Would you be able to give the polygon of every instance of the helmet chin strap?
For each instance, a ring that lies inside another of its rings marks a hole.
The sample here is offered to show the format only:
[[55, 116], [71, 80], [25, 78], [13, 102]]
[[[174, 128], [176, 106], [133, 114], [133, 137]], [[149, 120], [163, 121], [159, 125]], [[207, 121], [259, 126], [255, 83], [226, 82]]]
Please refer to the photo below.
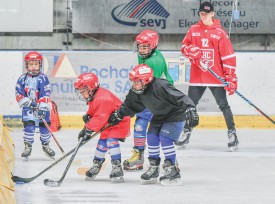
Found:
[[92, 94], [90, 94], [91, 91], [89, 90], [89, 98], [85, 101], [89, 102], [92, 101], [95, 95], [95, 94], [99, 87], [99, 84], [98, 87], [95, 88], [92, 92]]
[[32, 76], [36, 76], [39, 75], [40, 71], [40, 70], [34, 72], [28, 71], [28, 74]]
[[138, 94], [142, 94], [146, 88], [147, 86], [148, 85], [143, 85], [143, 88], [139, 90], [136, 90], [132, 85], [131, 90]]

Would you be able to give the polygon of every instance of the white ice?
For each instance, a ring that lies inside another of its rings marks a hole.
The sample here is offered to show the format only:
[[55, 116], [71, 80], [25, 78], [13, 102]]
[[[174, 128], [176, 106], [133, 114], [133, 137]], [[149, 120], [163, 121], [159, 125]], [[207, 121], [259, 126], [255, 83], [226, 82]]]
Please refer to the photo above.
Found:
[[[227, 148], [227, 139], [226, 130], [213, 130], [195, 129], [186, 148], [182, 150], [177, 150], [177, 158], [180, 166], [183, 185], [164, 187], [159, 184], [145, 185], [140, 185], [140, 176], [148, 167], [147, 158], [144, 170], [136, 172], [124, 172], [125, 183], [116, 184], [110, 183], [109, 176], [111, 166], [110, 161], [94, 181], [85, 182], [85, 177], [77, 174], [77, 168], [91, 166], [96, 143], [98, 138], [94, 139], [81, 148], [75, 158], [74, 162], [60, 187], [48, 187], [43, 184], [44, 179], [52, 179], [56, 181], [60, 179], [70, 158], [64, 160], [28, 184], [15, 185], [16, 198], [17, 204], [49, 204], [78, 203], [111, 203], [152, 204], [156, 203], [217, 204], [275, 204], [275, 130], [241, 129], [237, 131], [240, 143], [238, 152], [229, 152]], [[36, 136], [31, 156], [28, 162], [22, 160], [21, 155], [24, 147], [23, 142], [23, 132], [20, 128], [10, 133], [15, 143], [15, 166], [14, 175], [22, 177], [33, 177], [42, 171], [54, 162], [45, 156], [41, 146], [38, 132]], [[78, 129], [63, 129], [54, 134], [62, 147], [66, 152], [74, 148], [77, 142]], [[134, 138], [130, 136], [125, 143], [121, 143], [122, 161], [130, 156]], [[57, 154], [57, 159], [63, 156], [52, 138], [50, 145]], [[145, 158], [149, 155], [146, 149]]]

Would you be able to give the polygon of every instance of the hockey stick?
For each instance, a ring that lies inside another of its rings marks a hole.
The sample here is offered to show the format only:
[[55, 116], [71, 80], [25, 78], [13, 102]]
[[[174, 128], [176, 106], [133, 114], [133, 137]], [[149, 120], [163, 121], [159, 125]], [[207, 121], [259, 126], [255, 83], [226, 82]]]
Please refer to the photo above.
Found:
[[49, 126], [43, 117], [41, 119], [48, 130], [56, 143], [63, 155], [65, 156], [65, 153], [63, 149], [60, 145], [56, 138], [51, 130]]
[[51, 179], [45, 179], [44, 182], [45, 185], [51, 187], [59, 187], [62, 183], [72, 163], [79, 149], [83, 139], [83, 137], [81, 137], [79, 141], [77, 146], [76, 146], [75, 150], [68, 163], [66, 167], [64, 172], [59, 181], [49, 180]]
[[[273, 120], [260, 109], [255, 105], [239, 92], [240, 91], [235, 90], [235, 93], [239, 96], [250, 105], [254, 107], [257, 111], [265, 117], [271, 122], [272, 122], [273, 125], [275, 125], [275, 121]], [[206, 69], [213, 75], [223, 83], [224, 85], [229, 86], [228, 82], [226, 81], [217, 74], [212, 70], [208, 67], [208, 65], [201, 62], [201, 66]]]
[[[64, 159], [75, 151], [76, 147], [70, 151], [49, 166], [45, 169], [36, 175], [32, 177], [28, 178], [25, 178], [17, 176], [13, 176], [11, 177], [14, 182], [20, 184], [24, 183], [28, 183], [32, 181], [37, 178], [48, 170], [50, 169]], [[87, 140], [86, 140], [82, 143], [81, 143], [80, 147], [87, 143], [89, 141], [97, 135], [103, 131], [111, 125], [109, 124], [108, 124], [105, 126], [99, 131], [95, 133]]]
[[4, 127], [8, 130], [12, 132], [14, 132], [14, 130], [7, 125], [3, 123], [2, 123]]

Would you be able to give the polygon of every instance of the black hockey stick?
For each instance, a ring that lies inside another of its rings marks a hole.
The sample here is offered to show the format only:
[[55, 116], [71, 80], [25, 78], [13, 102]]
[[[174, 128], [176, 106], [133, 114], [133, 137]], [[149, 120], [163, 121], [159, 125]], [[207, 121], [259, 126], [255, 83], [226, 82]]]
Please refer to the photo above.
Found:
[[76, 146], [75, 150], [68, 163], [66, 167], [64, 172], [59, 181], [49, 180], [51, 179], [45, 179], [44, 182], [45, 185], [51, 187], [59, 187], [62, 183], [72, 163], [78, 151], [78, 149], [79, 149], [83, 139], [83, 137], [81, 137], [79, 141], [77, 146]]
[[63, 149], [57, 140], [50, 128], [48, 124], [43, 117], [41, 119], [48, 130], [56, 143], [63, 155], [65, 156], [65, 153]]
[[[239, 96], [250, 105], [254, 107], [257, 111], [265, 117], [271, 122], [272, 122], [273, 125], [275, 125], [275, 121], [273, 120], [260, 109], [255, 105], [239, 92], [240, 91], [235, 90], [235, 93]], [[226, 81], [217, 74], [212, 70], [209, 68], [207, 64], [200, 63], [202, 67], [208, 70], [208, 71], [223, 83], [224, 85], [229, 86], [228, 82]]]
[[[70, 151], [63, 156], [59, 159], [46, 168], [42, 171], [36, 175], [32, 177], [28, 178], [25, 178], [17, 176], [13, 176], [11, 177], [14, 182], [16, 183], [20, 183], [20, 184], [24, 183], [28, 183], [34, 180], [44, 173], [48, 170], [50, 169], [64, 159], [75, 151], [76, 147]], [[82, 142], [80, 146], [80, 147], [87, 143], [89, 141], [97, 135], [103, 131], [111, 125], [109, 124], [108, 124], [105, 126], [99, 131], [93, 134], [89, 139]]]

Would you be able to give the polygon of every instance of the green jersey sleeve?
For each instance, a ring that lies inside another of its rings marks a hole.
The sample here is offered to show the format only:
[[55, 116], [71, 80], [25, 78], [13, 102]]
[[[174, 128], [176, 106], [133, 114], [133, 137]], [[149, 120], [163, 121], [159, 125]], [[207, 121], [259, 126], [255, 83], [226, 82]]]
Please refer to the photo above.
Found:
[[154, 53], [148, 58], [144, 59], [139, 56], [138, 55], [138, 60], [139, 64], [143, 64], [142, 63], [146, 64], [154, 70], [154, 77], [159, 78], [166, 78], [170, 84], [172, 84], [174, 83], [173, 80], [168, 71], [167, 65], [165, 60], [162, 54], [159, 50], [155, 49]]

